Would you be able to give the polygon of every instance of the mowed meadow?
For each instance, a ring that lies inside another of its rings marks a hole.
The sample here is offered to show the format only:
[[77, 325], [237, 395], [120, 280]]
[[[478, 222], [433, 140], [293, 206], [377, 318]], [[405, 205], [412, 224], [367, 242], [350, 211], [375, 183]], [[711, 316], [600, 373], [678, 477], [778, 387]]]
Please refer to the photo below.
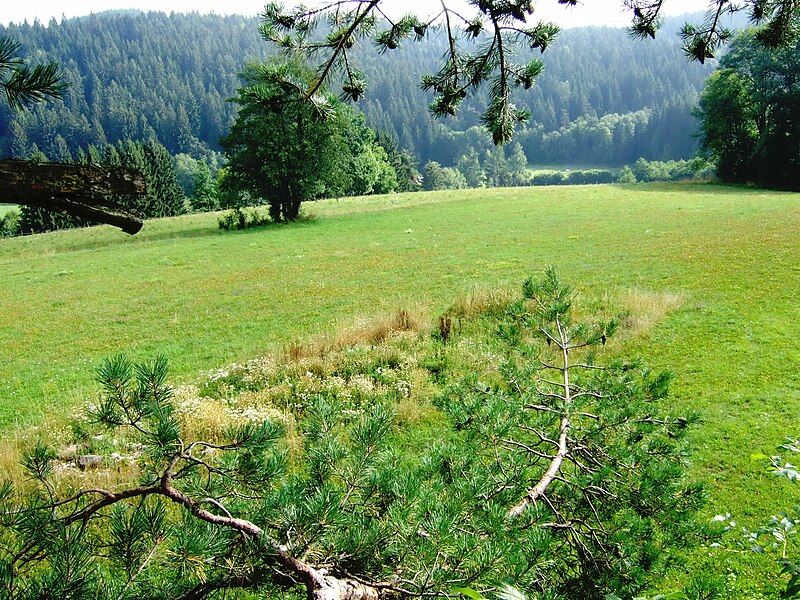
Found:
[[[757, 451], [772, 454], [787, 435], [796, 435], [800, 393], [800, 202], [796, 194], [702, 184], [653, 184], [451, 191], [324, 201], [303, 206], [308, 218], [295, 224], [235, 232], [219, 231], [214, 213], [147, 222], [141, 233], [132, 237], [105, 226], [0, 241], [0, 352], [0, 431], [66, 418], [83, 402], [95, 396], [94, 371], [102, 358], [123, 351], [138, 359], [165, 353], [175, 381], [191, 381], [214, 369], [406, 309], [434, 318], [456, 301], [479, 291], [516, 288], [525, 277], [550, 265], [585, 298], [601, 298], [630, 312], [636, 335], [626, 335], [622, 350], [676, 374], [671, 400], [679, 410], [696, 409], [703, 418], [691, 437], [692, 474], [708, 482], [712, 492], [709, 513], [731, 511], [743, 522], [760, 523], [798, 496], [790, 482], [773, 482], [749, 456]], [[741, 572], [735, 590], [763, 590], [756, 558], [708, 550], [708, 557], [723, 574], [728, 560]], [[740, 580], [755, 568], [749, 584]]]

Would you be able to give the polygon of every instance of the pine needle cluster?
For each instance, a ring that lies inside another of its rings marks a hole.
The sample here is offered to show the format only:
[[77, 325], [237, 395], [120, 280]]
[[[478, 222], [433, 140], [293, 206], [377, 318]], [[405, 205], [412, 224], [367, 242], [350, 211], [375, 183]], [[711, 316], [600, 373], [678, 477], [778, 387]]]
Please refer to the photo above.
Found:
[[[212, 598], [238, 592], [260, 597], [302, 594], [313, 599], [433, 598], [464, 594], [505, 596], [510, 582], [533, 599], [627, 597], [649, 588], [704, 531], [694, 518], [705, 497], [702, 486], [688, 482], [681, 438], [694, 419], [667, 415], [662, 406], [671, 377], [609, 356], [605, 344], [618, 327], [614, 320], [580, 321], [575, 318], [574, 296], [549, 270], [542, 279], [526, 280], [521, 298], [473, 315], [449, 314], [447, 336], [397, 332], [363, 350], [341, 350], [337, 364], [319, 366], [339, 382], [302, 395], [297, 380], [317, 380], [316, 373], [296, 374], [267, 360], [215, 378], [207, 393], [231, 394], [237, 385], [252, 395], [265, 385], [284, 385], [299, 397], [283, 405], [287, 419], [232, 420], [212, 439], [190, 439], [162, 358], [137, 364], [121, 356], [106, 360], [98, 372], [102, 399], [91, 408], [88, 428], [124, 441], [132, 466], [118, 469], [115, 486], [65, 478], [57, 451], [40, 442], [21, 458], [30, 482], [5, 483], [0, 490], [0, 598]], [[414, 386], [397, 374], [422, 371], [434, 402], [417, 422], [397, 418], [401, 404], [416, 398]], [[492, 360], [476, 361], [476, 347]]]

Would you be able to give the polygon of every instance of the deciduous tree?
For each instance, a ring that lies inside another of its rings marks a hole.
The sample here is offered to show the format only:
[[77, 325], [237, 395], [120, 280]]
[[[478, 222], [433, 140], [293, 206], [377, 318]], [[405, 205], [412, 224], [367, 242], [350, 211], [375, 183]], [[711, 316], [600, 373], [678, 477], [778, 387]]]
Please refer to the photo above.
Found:
[[800, 189], [800, 137], [797, 130], [800, 98], [800, 43], [774, 49], [762, 47], [759, 41], [764, 29], [751, 29], [740, 33], [731, 44], [731, 50], [721, 60], [720, 69], [711, 76], [701, 96], [696, 115], [700, 121], [701, 147], [716, 164], [718, 176], [724, 181], [737, 182], [754, 181], [764, 185]]
[[227, 172], [222, 184], [228, 191], [243, 194], [242, 204], [268, 203], [271, 217], [276, 221], [289, 221], [298, 218], [301, 202], [321, 197], [332, 190], [345, 188], [345, 163], [350, 154], [342, 131], [346, 128], [346, 116], [339, 110], [335, 99], [320, 92], [311, 103], [297, 102], [312, 73], [300, 63], [271, 61], [261, 65], [251, 67], [242, 75], [245, 84], [236, 100], [241, 108], [228, 136], [221, 141], [228, 160]]

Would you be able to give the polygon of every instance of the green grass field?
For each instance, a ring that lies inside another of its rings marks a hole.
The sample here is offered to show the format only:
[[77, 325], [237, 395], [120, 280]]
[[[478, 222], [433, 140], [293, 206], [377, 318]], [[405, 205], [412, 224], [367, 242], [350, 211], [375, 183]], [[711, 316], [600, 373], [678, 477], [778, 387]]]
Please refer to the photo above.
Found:
[[6, 204], [0, 203], [0, 218], [4, 216], [7, 213], [17, 208], [17, 205], [13, 204]]
[[[682, 305], [644, 335], [627, 342], [626, 351], [675, 372], [674, 405], [699, 410], [704, 420], [692, 436], [692, 470], [712, 486], [710, 513], [731, 510], [742, 523], [756, 523], [796, 500], [800, 488], [770, 480], [749, 457], [752, 452], [772, 453], [786, 435], [796, 435], [800, 393], [800, 305], [797, 300], [800, 278], [800, 197], [794, 194], [697, 184], [662, 184], [473, 190], [320, 202], [305, 207], [316, 218], [288, 226], [229, 233], [218, 230], [215, 215], [198, 215], [150, 222], [133, 238], [107, 227], [0, 240], [0, 270], [4, 283], [0, 295], [0, 429], [39, 421], [45, 416], [70, 414], [71, 408], [95, 393], [92, 375], [101, 358], [124, 350], [137, 358], [165, 352], [178, 379], [191, 380], [206, 371], [280, 347], [297, 338], [306, 338], [406, 307], [426, 310], [432, 317], [471, 290], [515, 286], [529, 273], [553, 264], [562, 278], [588, 296], [627, 292], [677, 294]], [[712, 567], [722, 574], [732, 568], [731, 593], [738, 597], [760, 597], [763, 564], [749, 556], [708, 550]]]

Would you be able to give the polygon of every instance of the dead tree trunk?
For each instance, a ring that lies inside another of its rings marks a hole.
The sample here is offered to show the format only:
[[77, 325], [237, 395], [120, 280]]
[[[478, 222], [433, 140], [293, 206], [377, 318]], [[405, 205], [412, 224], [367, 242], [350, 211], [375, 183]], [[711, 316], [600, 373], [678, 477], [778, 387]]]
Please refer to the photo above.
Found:
[[136, 234], [142, 227], [142, 219], [121, 205], [108, 201], [104, 197], [111, 194], [142, 195], [146, 193], [146, 185], [142, 174], [119, 167], [54, 163], [38, 163], [16, 160], [1, 160], [0, 165], [0, 201], [38, 207], [62, 212], [84, 219], [115, 226], [130, 234]]

